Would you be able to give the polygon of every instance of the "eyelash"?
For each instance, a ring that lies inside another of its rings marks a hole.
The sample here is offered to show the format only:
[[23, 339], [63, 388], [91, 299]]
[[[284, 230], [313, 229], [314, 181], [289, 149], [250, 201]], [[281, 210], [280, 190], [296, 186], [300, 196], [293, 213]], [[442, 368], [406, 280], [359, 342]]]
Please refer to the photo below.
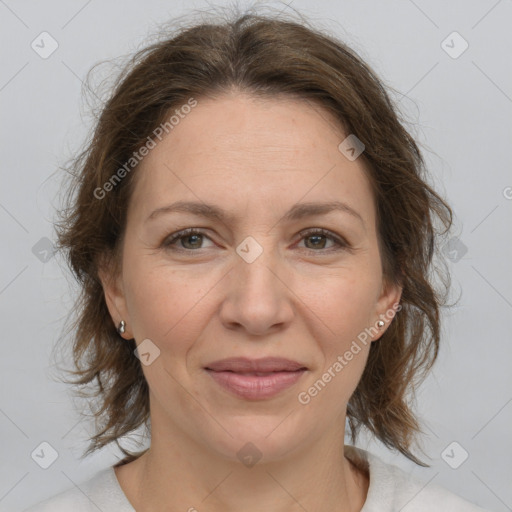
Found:
[[[333, 241], [338, 247], [334, 247], [329, 249], [318, 250], [305, 248], [307, 250], [314, 253], [323, 252], [329, 252], [343, 250], [349, 250], [350, 248], [348, 243], [333, 233], [323, 228], [309, 228], [311, 229], [304, 230], [299, 233], [301, 240], [313, 236], [323, 235]], [[210, 238], [204, 232], [196, 228], [187, 228], [189, 229], [182, 230], [173, 234], [162, 242], [162, 248], [183, 252], [195, 252], [200, 250], [202, 248], [196, 249], [189, 249], [173, 247], [179, 240], [191, 235], [201, 235]]]

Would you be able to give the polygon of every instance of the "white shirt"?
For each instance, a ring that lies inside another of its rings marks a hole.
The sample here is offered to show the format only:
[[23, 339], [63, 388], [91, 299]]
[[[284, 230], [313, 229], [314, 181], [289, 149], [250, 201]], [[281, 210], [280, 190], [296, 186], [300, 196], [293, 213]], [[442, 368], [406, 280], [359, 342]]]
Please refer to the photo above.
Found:
[[[369, 471], [369, 487], [367, 497], [361, 512], [485, 512], [484, 510], [439, 486], [431, 483], [427, 484], [410, 476], [404, 471], [396, 466], [385, 463], [374, 454], [350, 445], [345, 445], [345, 455], [357, 465], [361, 465]], [[98, 512], [136, 512], [125, 495], [117, 479], [113, 465], [101, 471], [77, 488], [73, 487], [41, 502], [23, 512]]]

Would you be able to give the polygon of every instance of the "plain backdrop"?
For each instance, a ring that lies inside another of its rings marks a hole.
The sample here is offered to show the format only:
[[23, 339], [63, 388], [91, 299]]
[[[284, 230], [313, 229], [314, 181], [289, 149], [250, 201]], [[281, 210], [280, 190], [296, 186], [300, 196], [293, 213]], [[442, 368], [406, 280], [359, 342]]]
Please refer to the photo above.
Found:
[[[511, 159], [512, 111], [512, 30], [512, 2], [508, 0], [453, 1], [297, 0], [288, 3], [266, 3], [276, 10], [296, 9], [320, 27], [348, 42], [396, 92], [391, 95], [408, 121], [408, 127], [420, 143], [438, 191], [448, 198], [457, 215], [454, 239], [444, 248], [453, 278], [454, 296], [461, 295], [458, 305], [444, 315], [442, 350], [433, 371], [418, 392], [418, 409], [426, 434], [422, 440], [431, 468], [421, 468], [363, 436], [358, 444], [426, 481], [439, 484], [481, 506], [494, 511], [512, 510], [512, 397], [510, 320], [512, 316], [511, 235], [512, 191]], [[196, 9], [209, 9], [207, 2], [167, 0], [123, 1], [26, 1], [0, 0], [1, 67], [0, 72], [1, 144], [0, 220], [1, 238], [0, 295], [2, 356], [0, 360], [0, 510], [12, 512], [81, 482], [119, 459], [120, 452], [113, 447], [80, 461], [89, 431], [75, 409], [67, 386], [52, 379], [50, 356], [72, 304], [73, 292], [59, 256], [52, 256], [54, 207], [63, 172], [58, 170], [82, 146], [92, 120], [80, 88], [87, 72], [96, 62], [134, 53], [163, 22]], [[57, 457], [46, 470], [35, 461], [42, 450]], [[213, 6], [231, 4], [212, 1]]]

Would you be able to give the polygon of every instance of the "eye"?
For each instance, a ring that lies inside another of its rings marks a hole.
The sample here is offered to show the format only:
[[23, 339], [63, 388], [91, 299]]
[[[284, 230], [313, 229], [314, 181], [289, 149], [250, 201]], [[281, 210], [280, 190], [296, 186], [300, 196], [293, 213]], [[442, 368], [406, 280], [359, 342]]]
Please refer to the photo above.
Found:
[[[209, 239], [203, 232], [197, 229], [193, 228], [189, 228], [173, 234], [163, 242], [162, 246], [166, 248], [170, 248], [174, 250], [187, 250], [202, 249], [201, 245], [204, 239]], [[178, 241], [181, 241], [181, 247], [176, 247]]]
[[[336, 250], [342, 250], [349, 247], [348, 243], [330, 231], [320, 228], [314, 228], [300, 232], [303, 241], [304, 240], [306, 244], [306, 248], [318, 253], [323, 248], [329, 251]], [[329, 248], [325, 248], [326, 243], [326, 239], [331, 241], [334, 243], [334, 247]], [[309, 248], [307, 242], [309, 239], [311, 242]]]
[[[349, 249], [350, 247], [348, 243], [330, 231], [320, 228], [312, 228], [299, 233], [306, 244], [306, 249], [315, 252], [323, 252]], [[199, 249], [203, 249], [202, 244], [205, 239], [211, 240], [201, 229], [189, 228], [173, 234], [162, 243], [163, 247], [178, 251], [186, 251], [188, 252]], [[330, 240], [334, 245], [326, 248], [326, 243]]]

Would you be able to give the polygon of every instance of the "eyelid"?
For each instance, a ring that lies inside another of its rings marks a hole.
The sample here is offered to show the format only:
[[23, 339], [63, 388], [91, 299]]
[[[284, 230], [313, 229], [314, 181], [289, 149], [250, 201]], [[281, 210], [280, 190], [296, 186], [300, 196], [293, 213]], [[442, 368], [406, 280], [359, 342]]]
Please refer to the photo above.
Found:
[[[317, 228], [313, 227], [302, 230], [297, 234], [300, 236], [299, 242], [309, 236], [322, 235], [332, 240], [337, 246], [329, 249], [320, 249], [318, 250], [305, 248], [310, 252], [327, 253], [334, 251], [345, 250], [349, 250], [352, 248], [349, 242], [343, 237], [325, 228]], [[172, 247], [174, 251], [191, 253], [192, 252], [197, 252], [205, 248], [193, 249], [187, 249], [176, 247], [176, 243], [182, 238], [193, 235], [200, 235], [212, 241], [203, 228], [187, 228], [171, 234], [165, 238], [160, 247], [167, 248]]]
[[307, 229], [300, 231], [299, 234], [301, 237], [301, 239], [305, 237], [310, 236], [317, 234], [323, 235], [332, 240], [341, 246], [349, 247], [351, 245], [342, 236], [335, 233], [327, 229], [323, 228], [307, 228]]
[[[205, 232], [203, 228], [186, 228], [173, 233], [165, 238], [161, 244], [161, 247], [166, 248], [170, 247], [175, 246], [177, 241], [186, 236], [197, 235], [201, 235], [206, 238], [211, 239]], [[181, 248], [173, 248], [177, 251], [192, 252], [196, 252], [200, 250], [189, 250]]]

